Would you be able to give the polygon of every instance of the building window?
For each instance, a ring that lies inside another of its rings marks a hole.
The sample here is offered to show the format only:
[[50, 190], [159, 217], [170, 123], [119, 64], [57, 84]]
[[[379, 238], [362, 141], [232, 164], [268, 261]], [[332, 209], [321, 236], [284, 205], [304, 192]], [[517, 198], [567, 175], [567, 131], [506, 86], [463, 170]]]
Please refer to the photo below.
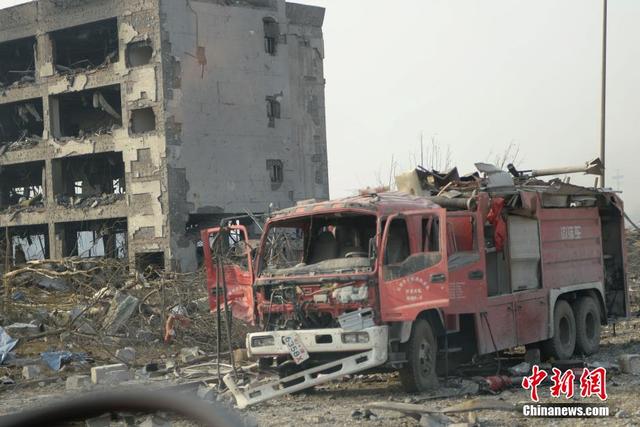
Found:
[[283, 182], [283, 164], [282, 160], [275, 160], [271, 159], [267, 161], [267, 168], [269, 172], [270, 178], [272, 184], [279, 184]]
[[280, 119], [281, 115], [281, 106], [279, 101], [277, 101], [275, 97], [267, 97], [267, 115], [269, 122], [269, 127], [275, 127], [275, 119]]
[[265, 52], [271, 55], [276, 55], [277, 51], [277, 44], [279, 36], [279, 27], [277, 22], [272, 18], [264, 18], [263, 22], [264, 28], [264, 38]]

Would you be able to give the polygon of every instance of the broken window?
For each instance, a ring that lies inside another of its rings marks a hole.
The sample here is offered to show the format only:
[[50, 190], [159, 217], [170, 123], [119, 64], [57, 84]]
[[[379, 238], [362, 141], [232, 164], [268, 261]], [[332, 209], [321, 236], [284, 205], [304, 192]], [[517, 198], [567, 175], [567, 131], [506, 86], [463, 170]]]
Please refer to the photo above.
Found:
[[53, 32], [51, 38], [53, 44], [55, 68], [58, 72], [67, 73], [96, 68], [117, 62], [119, 57], [117, 18], [107, 20], [90, 23]]
[[266, 102], [267, 100], [267, 116], [269, 120], [269, 127], [275, 127], [275, 119], [280, 119], [281, 115], [281, 106], [279, 101], [274, 97], [267, 97]]
[[44, 161], [33, 162], [3, 166], [0, 170], [0, 209], [2, 209], [19, 204], [24, 207], [42, 206], [44, 202], [43, 187]]
[[264, 36], [265, 52], [271, 55], [276, 55], [277, 51], [277, 44], [279, 36], [279, 26], [277, 22], [272, 18], [263, 18], [264, 32]]
[[151, 45], [150, 41], [141, 41], [127, 44], [126, 53], [126, 59], [127, 67], [135, 67], [144, 65], [149, 64], [153, 55], [153, 49]]
[[27, 38], [0, 43], [0, 87], [4, 86], [8, 86], [18, 82], [21, 83], [29, 83], [35, 81], [35, 52], [36, 40], [34, 36]]
[[[15, 266], [21, 265], [29, 261], [45, 259], [49, 257], [48, 242], [48, 225], [33, 225], [29, 226], [12, 227], [7, 230], [9, 240], [11, 243], [11, 249], [10, 256], [12, 257], [11, 264]], [[6, 240], [3, 232], [3, 236], [2, 241]]]
[[42, 99], [38, 98], [9, 104], [0, 105], [0, 153], [3, 151], [2, 146], [10, 150], [30, 147], [39, 143], [42, 139], [44, 127], [43, 118], [43, 106]]
[[106, 257], [106, 258], [123, 259], [127, 257], [127, 220], [123, 218], [114, 219], [82, 222], [72, 222], [59, 225], [63, 229], [64, 241], [64, 245], [63, 252], [65, 257], [72, 256], [77, 256], [83, 258]]
[[52, 161], [53, 174], [53, 186], [58, 204], [68, 206], [81, 204], [83, 208], [85, 203], [99, 205], [112, 203], [123, 198], [114, 196], [122, 196], [125, 192], [124, 164], [121, 152], [111, 152], [57, 159]]
[[165, 259], [164, 252], [146, 252], [144, 253], [136, 253], [135, 258], [136, 270], [144, 275], [148, 278], [153, 278], [157, 277], [159, 272], [163, 271], [165, 266]]
[[52, 122], [55, 137], [83, 137], [87, 135], [97, 135], [109, 133], [114, 129], [122, 126], [122, 116], [120, 86], [115, 85], [102, 88], [64, 94], [52, 98]]
[[269, 172], [271, 183], [283, 183], [283, 164], [282, 160], [275, 160], [271, 159], [267, 161], [267, 168]]
[[341, 214], [339, 215], [317, 215], [293, 219], [287, 219], [272, 223], [265, 232], [265, 243], [259, 265], [260, 277], [289, 276], [370, 271], [374, 263], [372, 246], [376, 233], [376, 217], [372, 215], [359, 215]]
[[155, 114], [152, 108], [144, 108], [142, 109], [132, 110], [131, 113], [130, 128], [132, 134], [140, 134], [153, 131], [156, 129], [156, 119]]

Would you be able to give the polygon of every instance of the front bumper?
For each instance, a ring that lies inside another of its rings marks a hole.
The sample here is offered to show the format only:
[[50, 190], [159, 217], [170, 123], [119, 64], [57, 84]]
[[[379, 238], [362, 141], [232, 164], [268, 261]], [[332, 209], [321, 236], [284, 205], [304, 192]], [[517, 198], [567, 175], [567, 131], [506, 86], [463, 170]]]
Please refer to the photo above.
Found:
[[[309, 353], [338, 352], [360, 352], [369, 350], [381, 346], [387, 347], [387, 326], [375, 326], [356, 331], [346, 331], [342, 328], [276, 331], [253, 333], [248, 334], [246, 338], [246, 347], [250, 356], [257, 356], [261, 357], [272, 356], [289, 355], [289, 349], [284, 343], [284, 337], [297, 335]], [[364, 336], [368, 338], [366, 342], [348, 343], [343, 342], [343, 334], [354, 334], [359, 333], [361, 341]], [[266, 340], [270, 342], [265, 345]], [[273, 337], [272, 341], [269, 337]]]

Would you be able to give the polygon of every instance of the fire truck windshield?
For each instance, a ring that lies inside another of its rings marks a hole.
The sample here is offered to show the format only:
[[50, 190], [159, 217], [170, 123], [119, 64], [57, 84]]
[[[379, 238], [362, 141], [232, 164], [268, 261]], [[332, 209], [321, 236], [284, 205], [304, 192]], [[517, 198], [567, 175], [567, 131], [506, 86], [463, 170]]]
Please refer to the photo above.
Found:
[[375, 215], [349, 214], [341, 213], [332, 215], [317, 215], [274, 222], [268, 226], [265, 244], [261, 256], [259, 276], [264, 277], [293, 276], [302, 276], [322, 274], [334, 274], [372, 271], [375, 259], [369, 248], [371, 239], [376, 239], [376, 219]]

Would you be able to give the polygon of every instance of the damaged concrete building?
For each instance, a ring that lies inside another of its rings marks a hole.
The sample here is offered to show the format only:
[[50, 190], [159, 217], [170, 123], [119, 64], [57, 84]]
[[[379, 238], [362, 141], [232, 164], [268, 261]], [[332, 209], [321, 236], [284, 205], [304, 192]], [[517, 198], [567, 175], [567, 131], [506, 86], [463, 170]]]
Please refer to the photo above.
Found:
[[222, 217], [289, 206], [302, 199], [328, 197], [323, 62], [323, 9], [275, 0], [39, 0], [0, 11], [0, 228], [15, 261], [73, 256], [122, 258], [141, 269], [152, 264], [177, 271], [192, 271], [198, 267], [198, 229], [218, 223]]

